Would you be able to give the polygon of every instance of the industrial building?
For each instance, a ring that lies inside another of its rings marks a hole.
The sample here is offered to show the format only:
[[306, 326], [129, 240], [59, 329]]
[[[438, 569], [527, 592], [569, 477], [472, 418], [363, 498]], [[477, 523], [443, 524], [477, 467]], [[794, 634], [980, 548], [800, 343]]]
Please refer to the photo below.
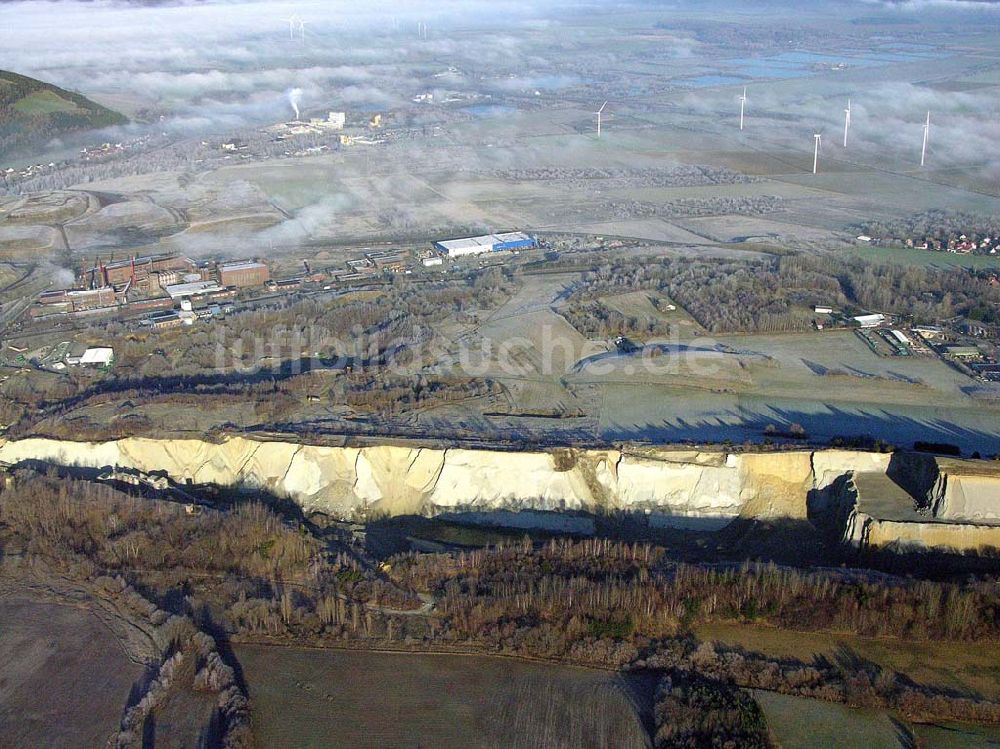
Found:
[[178, 312], [171, 310], [164, 310], [152, 313], [143, 321], [156, 329], [164, 329], [178, 327], [182, 325], [182, 321]]
[[945, 352], [950, 356], [957, 359], [978, 359], [982, 357], [982, 353], [976, 346], [954, 345], [945, 347]]
[[456, 257], [494, 252], [536, 248], [538, 246], [535, 238], [523, 232], [505, 232], [507, 233], [494, 234], [438, 241], [434, 243], [434, 247], [450, 257]]
[[860, 315], [851, 318], [862, 328], [874, 328], [879, 326], [886, 322], [886, 315], [880, 313]]
[[264, 263], [252, 261], [243, 261], [233, 263], [219, 264], [218, 269], [218, 275], [219, 283], [225, 287], [233, 286], [238, 287], [264, 286], [270, 279], [270, 272], [268, 266]]
[[68, 289], [47, 291], [41, 294], [37, 300], [38, 304], [53, 308], [52, 311], [71, 312], [114, 306], [117, 302], [118, 298], [113, 287], [109, 286], [104, 286], [94, 289]]
[[185, 283], [170, 285], [164, 288], [167, 293], [172, 299], [176, 299], [193, 296], [208, 294], [215, 292], [223, 291], [223, 288], [214, 282], [210, 281], [196, 281], [198, 282]]
[[114, 359], [114, 353], [112, 348], [108, 347], [95, 347], [87, 349], [80, 358], [79, 364], [82, 366], [102, 366], [106, 367], [111, 365]]
[[137, 257], [104, 263], [97, 259], [93, 267], [82, 269], [81, 281], [90, 288], [131, 282], [147, 284], [149, 276], [155, 271], [175, 271], [183, 273], [190, 273], [196, 270], [195, 264], [191, 259], [179, 254], [164, 254], [151, 256]]
[[387, 251], [383, 252], [371, 253], [366, 254], [366, 258], [370, 261], [378, 271], [387, 272], [400, 272], [405, 270], [409, 257], [407, 253], [396, 251]]

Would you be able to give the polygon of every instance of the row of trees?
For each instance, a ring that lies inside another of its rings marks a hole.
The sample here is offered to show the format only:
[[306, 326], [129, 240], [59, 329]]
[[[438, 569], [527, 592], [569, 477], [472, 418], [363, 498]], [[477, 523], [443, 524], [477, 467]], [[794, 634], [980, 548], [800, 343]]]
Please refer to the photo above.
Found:
[[437, 591], [450, 621], [461, 631], [516, 639], [521, 635], [514, 621], [545, 622], [562, 628], [570, 639], [612, 622], [621, 631], [651, 637], [681, 634], [696, 624], [718, 621], [751, 621], [800, 629], [849, 631], [859, 635], [970, 640], [994, 639], [1000, 636], [1000, 585], [993, 582], [965, 585], [924, 581], [876, 580], [747, 563], [739, 567], [716, 568], [656, 561], [663, 551], [653, 547], [611, 543], [605, 540], [574, 541], [554, 540], [540, 548], [510, 547], [445, 556], [413, 555], [394, 560], [392, 576], [404, 586]]
[[746, 691], [690, 673], [673, 672], [662, 680], [658, 688], [655, 707], [655, 746], [659, 749], [699, 749], [703, 747], [742, 749], [771, 749], [772, 745], [763, 713], [753, 697]]

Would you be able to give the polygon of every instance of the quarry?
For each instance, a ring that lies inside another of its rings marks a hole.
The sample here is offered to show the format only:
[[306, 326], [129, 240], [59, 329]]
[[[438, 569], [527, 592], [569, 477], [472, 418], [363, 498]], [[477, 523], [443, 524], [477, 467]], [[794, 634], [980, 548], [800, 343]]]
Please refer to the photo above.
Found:
[[946, 459], [917, 454], [864, 452], [832, 449], [749, 452], [625, 445], [607, 449], [558, 448], [518, 451], [422, 446], [418, 444], [317, 445], [233, 436], [219, 440], [130, 438], [93, 443], [31, 438], [0, 443], [0, 461], [6, 464], [38, 463], [89, 469], [119, 467], [144, 472], [161, 472], [180, 485], [211, 485], [263, 491], [278, 498], [291, 499], [307, 513], [319, 512], [341, 519], [368, 519], [381, 516], [418, 515], [528, 511], [529, 524], [545, 527], [547, 513], [630, 513], [645, 517], [649, 523], [717, 529], [737, 519], [805, 521], [824, 526], [834, 524], [844, 543], [862, 547], [978, 552], [1000, 547], [1000, 467], [994, 462]]

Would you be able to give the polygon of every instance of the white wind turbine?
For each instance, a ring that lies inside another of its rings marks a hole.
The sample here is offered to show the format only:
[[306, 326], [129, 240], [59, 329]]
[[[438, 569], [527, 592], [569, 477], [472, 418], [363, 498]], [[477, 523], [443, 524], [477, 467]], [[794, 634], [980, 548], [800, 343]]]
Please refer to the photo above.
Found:
[[300, 26], [302, 22], [297, 14], [293, 14], [293, 15], [286, 19], [289, 25], [289, 39], [294, 40], [296, 31]]
[[845, 120], [843, 142], [843, 147], [847, 149], [848, 136], [848, 132], [851, 125], [851, 100], [849, 99], [847, 104], [847, 108], [844, 110], [845, 114]]
[[745, 106], [747, 99], [747, 89], [745, 86], [742, 94], [739, 98], [740, 104], [740, 123], [739, 127], [741, 131], [744, 129], [744, 118]]
[[815, 143], [814, 150], [814, 160], [812, 173], [817, 175], [818, 169], [818, 157], [820, 148], [821, 140], [821, 134], [817, 133], [818, 134], [814, 134], [814, 139]]
[[925, 123], [923, 127], [923, 136], [921, 154], [920, 166], [925, 167], [927, 147], [929, 139], [930, 119], [930, 113], [928, 110], [926, 117]]
[[605, 101], [596, 113], [597, 119], [597, 137], [600, 138], [601, 136], [602, 122], [602, 114], [608, 102]]

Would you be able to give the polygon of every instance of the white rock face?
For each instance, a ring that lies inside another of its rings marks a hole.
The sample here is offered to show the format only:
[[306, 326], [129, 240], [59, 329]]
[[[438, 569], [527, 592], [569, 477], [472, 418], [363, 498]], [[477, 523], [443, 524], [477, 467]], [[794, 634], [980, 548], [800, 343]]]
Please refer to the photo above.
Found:
[[[371, 511], [390, 514], [510, 510], [633, 510], [668, 520], [709, 520], [719, 525], [737, 517], [808, 519], [809, 503], [840, 480], [858, 473], [887, 471], [890, 455], [839, 450], [753, 453], [730, 453], [664, 448], [637, 448], [628, 451], [567, 449], [516, 452], [393, 445], [358, 447], [315, 446], [233, 437], [221, 441], [133, 438], [97, 443], [30, 438], [17, 441], [0, 441], [0, 461], [11, 464], [32, 460], [62, 465], [97, 468], [120, 465], [146, 472], [165, 471], [175, 480], [262, 489], [300, 504], [307, 511], [320, 510], [343, 518]], [[937, 525], [944, 519], [956, 525], [994, 523], [1000, 520], [1000, 471], [982, 463], [951, 461], [940, 463], [941, 475], [933, 491]], [[844, 539], [857, 543], [876, 536], [880, 544], [890, 543], [894, 532], [911, 542], [953, 539], [975, 544], [1000, 543], [990, 530], [961, 534], [956, 530], [911, 527], [930, 523], [889, 523], [859, 516], [851, 520]], [[841, 502], [843, 498], [830, 496], [826, 501]]]
[[578, 471], [557, 471], [553, 455], [541, 452], [507, 452], [454, 449], [449, 449], [444, 452], [443, 466], [428, 500], [436, 508], [476, 507], [480, 508], [521, 506], [544, 510], [579, 509], [594, 505], [593, 496]]
[[934, 504], [936, 517], [949, 520], [957, 520], [971, 522], [1000, 522], [1000, 480], [993, 476], [973, 475], [964, 475], [948, 472], [941, 475], [933, 492], [938, 495]]

